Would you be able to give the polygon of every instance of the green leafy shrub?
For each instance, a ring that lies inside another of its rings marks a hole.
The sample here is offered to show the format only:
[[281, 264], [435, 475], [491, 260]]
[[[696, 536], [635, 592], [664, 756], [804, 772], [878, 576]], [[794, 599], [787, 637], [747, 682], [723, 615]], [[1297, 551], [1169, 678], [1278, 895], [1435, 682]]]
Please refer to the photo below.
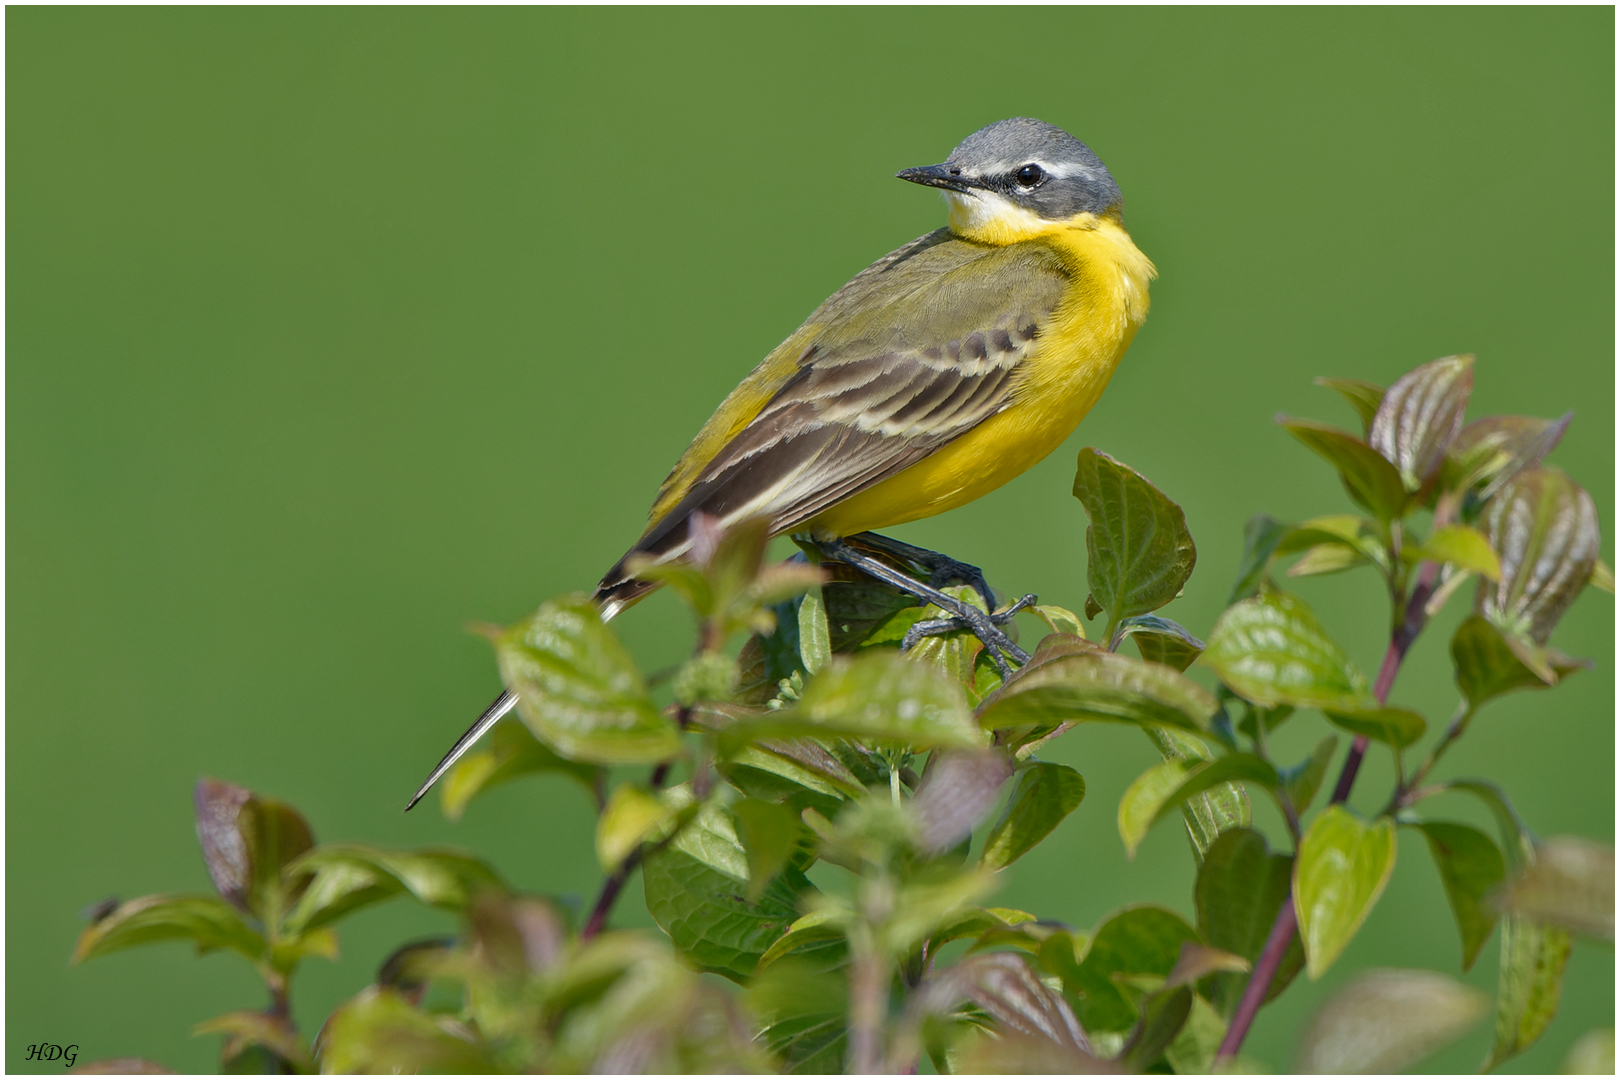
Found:
[[[1413, 370], [1387, 390], [1354, 380], [1324, 380], [1360, 413], [1363, 433], [1282, 417], [1285, 429], [1332, 466], [1359, 511], [1290, 523], [1252, 518], [1231, 599], [1204, 639], [1159, 614], [1195, 570], [1196, 549], [1180, 508], [1134, 470], [1091, 448], [1080, 453], [1074, 492], [1089, 516], [1086, 617], [1104, 619], [1096, 641], [1074, 611], [1044, 604], [1030, 609], [1050, 630], [1010, 679], [966, 630], [925, 638], [902, 654], [907, 632], [944, 614], [846, 567], [803, 557], [766, 567], [763, 526], [703, 530], [691, 563], [640, 568], [675, 591], [695, 614], [696, 643], [665, 707], [586, 597], [561, 596], [490, 639], [519, 709], [445, 778], [440, 800], [451, 819], [488, 788], [530, 774], [558, 774], [584, 786], [596, 803], [602, 890], [578, 926], [558, 902], [516, 893], [484, 862], [464, 853], [319, 843], [295, 809], [210, 779], [196, 787], [197, 832], [217, 896], [146, 896], [101, 913], [79, 939], [75, 961], [166, 938], [243, 955], [266, 981], [269, 1007], [229, 1012], [196, 1028], [224, 1036], [221, 1064], [228, 1072], [911, 1071], [924, 1057], [942, 1071], [1208, 1071], [1232, 1066], [1256, 1011], [1299, 975], [1329, 970], [1377, 902], [1394, 866], [1402, 828], [1430, 849], [1456, 919], [1466, 971], [1500, 922], [1502, 959], [1490, 1069], [1534, 1043], [1551, 1021], [1575, 933], [1613, 941], [1613, 849], [1570, 838], [1538, 840], [1491, 781], [1441, 775], [1442, 760], [1491, 701], [1510, 692], [1550, 689], [1587, 666], [1548, 643], [1561, 615], [1588, 584], [1613, 592], [1590, 497], [1545, 459], [1569, 422], [1495, 416], [1464, 424], [1473, 360], [1451, 356]], [[984, 903], [999, 873], [1044, 841], [1087, 795], [1080, 773], [1040, 757], [1046, 744], [1091, 721], [1139, 727], [1160, 758], [1125, 790], [1117, 826], [1128, 851], [1166, 817], [1183, 822], [1197, 867], [1191, 918], [1154, 904], [1126, 907], [1085, 930]], [[1439, 972], [1363, 971], [1338, 991], [1306, 1028], [1299, 1065], [1310, 1071], [1392, 1071], [1471, 1029], [1490, 1007], [1476, 992]], [[459, 913], [460, 935], [405, 945], [307, 1041], [290, 1022], [289, 987], [304, 958], [334, 956], [340, 919], [397, 895]], [[1389, 601], [1389, 650], [1371, 682], [1278, 574], [1287, 579], [1356, 570]], [[1460, 704], [1442, 728], [1389, 700], [1398, 670], [1433, 614], [1471, 583], [1475, 606], [1450, 643]], [[1344, 804], [1372, 744], [1393, 756], [1396, 780], [1382, 813], [1366, 821]], [[1500, 822], [1500, 838], [1425, 814], [1427, 800], [1446, 791], [1478, 798]], [[660, 935], [609, 930], [612, 907], [637, 870]], [[1288, 721], [1320, 724], [1320, 737], [1303, 761], [1277, 761], [1269, 740]], [[1269, 838], [1252, 826], [1251, 797], [1274, 801], [1288, 834]], [[1570, 1052], [1574, 1062], [1612, 1061], [1612, 1034], [1594, 1033]], [[806, 875], [817, 860], [844, 869], [824, 891]], [[1213, 691], [1186, 673], [1195, 664], [1212, 675]]]

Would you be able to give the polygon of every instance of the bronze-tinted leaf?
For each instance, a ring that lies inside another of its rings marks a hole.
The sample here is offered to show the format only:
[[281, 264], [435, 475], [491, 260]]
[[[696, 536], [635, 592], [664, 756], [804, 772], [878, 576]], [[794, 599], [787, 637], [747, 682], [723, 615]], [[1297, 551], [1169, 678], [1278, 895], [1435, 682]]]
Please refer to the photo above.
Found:
[[1443, 487], [1453, 491], [1473, 490], [1477, 498], [1486, 499], [1521, 470], [1537, 466], [1558, 443], [1573, 417], [1573, 413], [1567, 413], [1556, 421], [1517, 416], [1492, 416], [1465, 425], [1448, 449], [1442, 476]]
[[1546, 467], [1520, 472], [1485, 505], [1479, 524], [1503, 565], [1500, 582], [1481, 582], [1477, 609], [1510, 637], [1526, 638], [1543, 646], [1559, 620], [1589, 580], [1598, 556], [1601, 538], [1595, 508], [1589, 495], [1558, 469]]
[[1454, 979], [1434, 972], [1377, 969], [1357, 974], [1322, 1005], [1306, 1029], [1299, 1048], [1298, 1071], [1311, 1074], [1397, 1073], [1461, 1037], [1483, 1017], [1489, 1005], [1484, 995]]
[[1536, 859], [1509, 882], [1498, 900], [1504, 911], [1610, 942], [1614, 941], [1615, 847], [1576, 837], [1550, 837], [1536, 847]]
[[1420, 366], [1399, 378], [1384, 394], [1368, 430], [1367, 443], [1396, 466], [1407, 489], [1416, 493], [1437, 476], [1446, 450], [1459, 433], [1473, 382], [1472, 355], [1443, 357]]

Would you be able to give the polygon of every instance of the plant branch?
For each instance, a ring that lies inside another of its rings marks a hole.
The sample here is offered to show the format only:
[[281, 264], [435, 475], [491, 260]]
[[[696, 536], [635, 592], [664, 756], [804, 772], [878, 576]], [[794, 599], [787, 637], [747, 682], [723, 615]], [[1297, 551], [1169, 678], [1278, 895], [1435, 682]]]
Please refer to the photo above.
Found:
[[[1297, 930], [1297, 914], [1290, 889], [1278, 913], [1215, 1058], [1216, 1069], [1236, 1056], [1268, 992], [1288, 946]], [[1394, 631], [1374, 686], [1373, 695], [1381, 707], [1386, 703], [1403, 660], [1429, 618], [1426, 608], [1440, 569], [1434, 562], [1425, 562], [1405, 608], [1404, 617]], [[1338, 779], [1330, 804], [1343, 804], [1348, 798], [1368, 746], [1367, 737], [1356, 736]]]

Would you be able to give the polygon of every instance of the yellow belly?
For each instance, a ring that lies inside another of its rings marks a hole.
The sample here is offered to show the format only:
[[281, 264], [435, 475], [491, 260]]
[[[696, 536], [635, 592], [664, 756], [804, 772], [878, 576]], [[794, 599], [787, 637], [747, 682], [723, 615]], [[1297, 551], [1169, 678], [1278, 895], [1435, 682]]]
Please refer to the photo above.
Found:
[[1147, 312], [1147, 283], [1155, 271], [1118, 224], [1091, 219], [1085, 228], [1067, 228], [1062, 234], [1041, 238], [1060, 248], [1076, 271], [1071, 291], [1041, 331], [1042, 347], [1026, 361], [1007, 408], [916, 464], [828, 509], [805, 526], [816, 537], [846, 536], [932, 516], [977, 499], [1019, 475], [1058, 448], [1098, 400]]

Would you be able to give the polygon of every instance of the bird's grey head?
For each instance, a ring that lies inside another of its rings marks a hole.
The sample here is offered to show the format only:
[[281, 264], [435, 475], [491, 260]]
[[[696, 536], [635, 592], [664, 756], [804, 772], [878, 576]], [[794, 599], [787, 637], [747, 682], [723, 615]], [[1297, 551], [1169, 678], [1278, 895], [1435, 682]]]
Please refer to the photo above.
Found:
[[1105, 165], [1087, 146], [1057, 126], [1030, 118], [1012, 118], [986, 126], [963, 140], [943, 164], [902, 170], [897, 177], [953, 193], [952, 206], [972, 207], [968, 200], [1014, 207], [1048, 222], [1066, 221], [1081, 213], [1102, 214], [1122, 210], [1122, 194]]

